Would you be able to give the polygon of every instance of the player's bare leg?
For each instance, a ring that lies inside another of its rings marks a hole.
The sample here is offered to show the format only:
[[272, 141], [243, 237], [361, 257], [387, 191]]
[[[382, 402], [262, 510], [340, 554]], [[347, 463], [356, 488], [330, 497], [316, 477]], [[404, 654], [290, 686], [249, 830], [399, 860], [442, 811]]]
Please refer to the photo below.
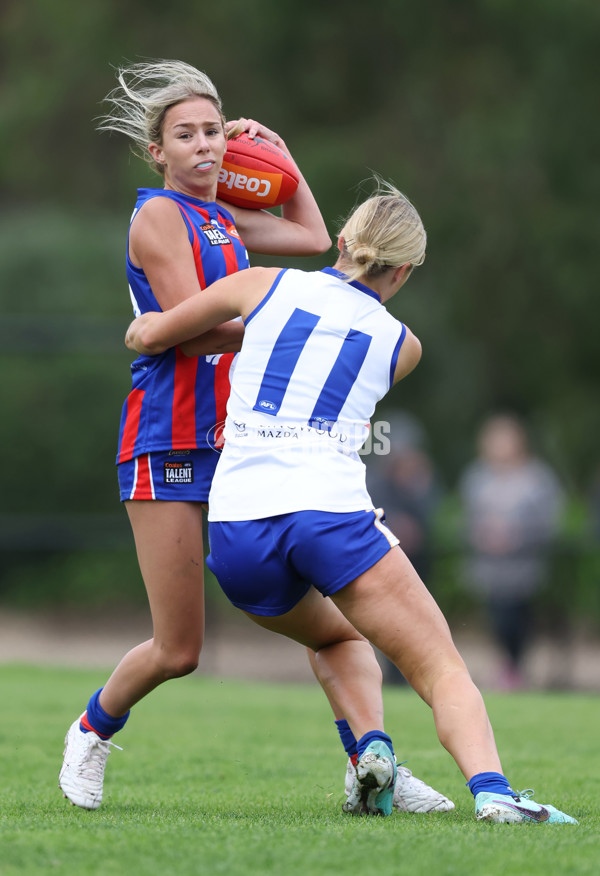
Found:
[[260, 626], [293, 639], [315, 652], [315, 664], [318, 668], [317, 677], [330, 702], [344, 703], [344, 714], [357, 738], [374, 729], [383, 729], [383, 706], [381, 686], [381, 670], [370, 645], [330, 600], [321, 596], [313, 587], [291, 611], [277, 617], [265, 617], [246, 613], [248, 617]]
[[166, 680], [188, 674], [197, 667], [204, 634], [204, 598], [202, 524], [202, 509], [199, 503], [131, 501], [126, 504], [135, 539], [139, 564], [146, 588], [153, 622], [153, 637], [129, 651], [123, 658], [106, 683], [100, 697], [101, 706], [111, 715], [122, 715], [149, 692]]
[[342, 611], [368, 639], [396, 664], [410, 684], [431, 707], [440, 742], [452, 755], [467, 780], [476, 774], [486, 771], [503, 772], [484, 702], [452, 640], [448, 625], [440, 609], [401, 549], [396, 546], [370, 569], [331, 597]]
[[[449, 811], [455, 808], [453, 801], [414, 775], [411, 769], [401, 763], [397, 769], [397, 774], [393, 797], [393, 805], [398, 811], [424, 814]], [[356, 775], [357, 748], [344, 725], [345, 717], [343, 711], [326, 687], [322, 685], [327, 696], [343, 743], [348, 755], [345, 780], [345, 792], [348, 797], [351, 793]], [[317, 679], [321, 682], [321, 670], [315, 652], [307, 648], [309, 662]], [[371, 648], [371, 661], [377, 662], [374, 652]]]
[[131, 707], [165, 680], [187, 674], [195, 669], [202, 644], [204, 623], [202, 532], [202, 509], [198, 503], [168, 502], [126, 502], [135, 536], [140, 567], [146, 585], [153, 622], [153, 638], [135, 647], [125, 655], [103, 688], [91, 698], [86, 712], [71, 725], [65, 739], [65, 748], [59, 783], [64, 795], [75, 805], [88, 809], [96, 809], [102, 802], [105, 765], [112, 746], [111, 736], [123, 727]]
[[331, 703], [340, 702], [357, 743], [357, 765], [351, 789], [342, 807], [347, 812], [360, 815], [364, 813], [390, 815], [393, 807], [393, 796], [397, 773], [391, 740], [383, 729], [383, 708], [381, 682], [381, 670], [370, 645], [343, 616], [333, 603], [311, 588], [304, 598], [289, 612], [278, 617], [248, 616], [260, 625], [294, 639], [314, 650], [318, 678]]

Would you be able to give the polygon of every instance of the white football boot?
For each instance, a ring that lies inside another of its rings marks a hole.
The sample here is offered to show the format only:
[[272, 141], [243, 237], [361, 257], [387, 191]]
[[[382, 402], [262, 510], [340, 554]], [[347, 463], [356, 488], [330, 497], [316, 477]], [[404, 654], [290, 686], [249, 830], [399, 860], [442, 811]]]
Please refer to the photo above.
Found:
[[80, 728], [79, 717], [71, 726], [65, 738], [64, 760], [59, 777], [59, 786], [64, 795], [72, 804], [88, 810], [95, 810], [101, 805], [103, 794], [103, 781], [106, 762], [111, 747], [120, 748], [109, 740], [103, 740], [93, 732], [84, 733]]
[[389, 746], [382, 740], [375, 739], [367, 747], [360, 758], [354, 771], [354, 776], [351, 790], [342, 806], [343, 811], [356, 815], [366, 814], [388, 816], [392, 814], [393, 808], [393, 794], [396, 777], [396, 763]]
[[[393, 797], [393, 807], [399, 811], [417, 813], [445, 812], [455, 808], [455, 804], [449, 799], [426, 784], [421, 780], [413, 776], [411, 770], [404, 766], [398, 766]], [[345, 792], [348, 797], [352, 790], [356, 773], [356, 769], [349, 758], [347, 765], [345, 783]]]

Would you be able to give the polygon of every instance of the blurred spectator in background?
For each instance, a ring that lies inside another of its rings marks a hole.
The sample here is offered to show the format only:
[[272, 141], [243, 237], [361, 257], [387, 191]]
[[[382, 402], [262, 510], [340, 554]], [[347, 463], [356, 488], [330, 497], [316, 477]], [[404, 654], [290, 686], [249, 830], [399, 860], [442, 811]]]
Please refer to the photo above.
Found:
[[[375, 505], [384, 509], [386, 517], [386, 524], [400, 541], [401, 546], [425, 584], [429, 585], [432, 553], [431, 539], [433, 516], [439, 501], [439, 490], [433, 464], [427, 452], [425, 431], [417, 419], [405, 412], [395, 412], [387, 416], [387, 420], [375, 423], [371, 452], [365, 460], [367, 468], [367, 487]], [[382, 655], [378, 654], [386, 683], [405, 683], [403, 677], [395, 665]]]
[[466, 584], [487, 608], [491, 629], [507, 660], [498, 684], [504, 690], [523, 686], [522, 663], [532, 631], [534, 617], [533, 604], [536, 595], [548, 577], [550, 553], [557, 536], [564, 499], [563, 491], [557, 477], [549, 465], [532, 455], [524, 426], [516, 416], [498, 413], [485, 421], [478, 435], [478, 456], [466, 469], [461, 477], [460, 488], [465, 518], [465, 533], [468, 549], [466, 568]]

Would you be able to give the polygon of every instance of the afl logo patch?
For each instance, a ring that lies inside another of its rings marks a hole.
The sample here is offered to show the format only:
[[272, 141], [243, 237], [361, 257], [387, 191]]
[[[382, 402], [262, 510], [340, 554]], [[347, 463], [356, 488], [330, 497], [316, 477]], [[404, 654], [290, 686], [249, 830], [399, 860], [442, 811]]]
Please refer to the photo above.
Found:
[[273, 411], [277, 410], [277, 405], [270, 401], [266, 400], [262, 400], [258, 402], [258, 407], [267, 411]]
[[168, 461], [164, 463], [164, 484], [190, 484], [194, 482], [193, 475], [193, 463], [190, 461]]

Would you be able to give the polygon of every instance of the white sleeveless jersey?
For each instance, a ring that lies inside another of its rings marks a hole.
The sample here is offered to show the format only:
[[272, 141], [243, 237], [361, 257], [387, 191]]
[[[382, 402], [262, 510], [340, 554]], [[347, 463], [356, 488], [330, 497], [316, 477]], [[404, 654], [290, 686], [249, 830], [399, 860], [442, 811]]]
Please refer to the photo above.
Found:
[[243, 346], [236, 363], [227, 408], [225, 444], [212, 484], [209, 500], [209, 521], [257, 519], [301, 510], [348, 512], [374, 508], [365, 485], [365, 468], [358, 453], [368, 435], [369, 422], [376, 405], [391, 387], [400, 348], [406, 333], [405, 326], [389, 314], [374, 292], [358, 282], [348, 283], [334, 268], [316, 272], [283, 270], [263, 300], [247, 318]]

